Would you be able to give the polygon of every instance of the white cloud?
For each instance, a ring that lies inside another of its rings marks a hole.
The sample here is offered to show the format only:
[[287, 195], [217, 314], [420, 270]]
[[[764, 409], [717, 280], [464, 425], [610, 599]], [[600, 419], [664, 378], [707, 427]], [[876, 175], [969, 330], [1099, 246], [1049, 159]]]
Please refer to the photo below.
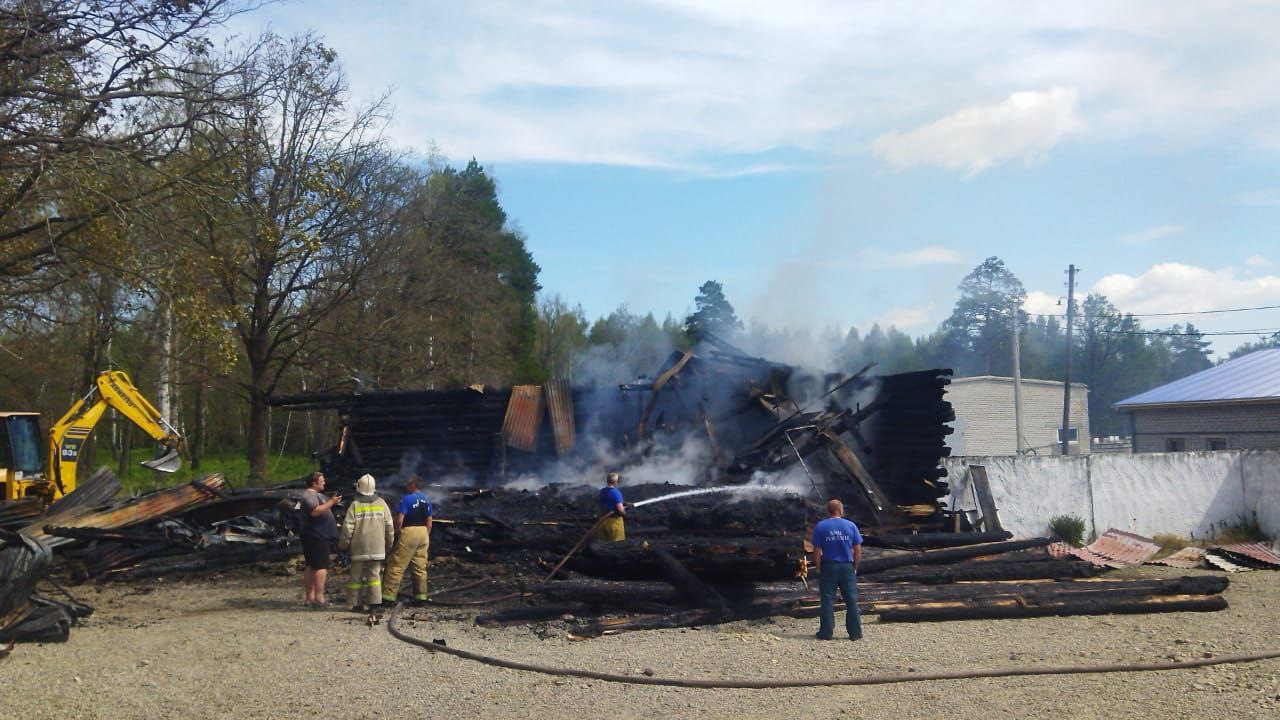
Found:
[[1280, 187], [1271, 187], [1242, 193], [1236, 196], [1235, 200], [1237, 204], [1246, 206], [1269, 207], [1280, 207]]
[[1031, 315], [1046, 315], [1063, 314], [1064, 308], [1058, 305], [1059, 296], [1053, 295], [1037, 290], [1028, 291], [1024, 306], [1024, 310]]
[[[1191, 313], [1215, 310], [1275, 305], [1280, 295], [1280, 275], [1244, 275], [1231, 265], [1216, 270], [1192, 265], [1172, 262], [1155, 264], [1137, 276], [1119, 272], [1104, 276], [1087, 289], [1077, 288], [1077, 304], [1086, 292], [1102, 294], [1121, 312], [1149, 316], [1137, 318], [1147, 330], [1166, 328], [1174, 324], [1193, 323], [1200, 331], [1209, 333], [1280, 328], [1280, 310], [1273, 309], [1231, 313], [1168, 315], [1162, 313]], [[1025, 308], [1030, 314], [1063, 315], [1066, 305], [1057, 306], [1057, 297], [1041, 291], [1030, 291]], [[1220, 357], [1256, 336], [1244, 335], [1209, 335], [1213, 350]]]
[[887, 253], [871, 256], [873, 261], [877, 264], [890, 267], [917, 267], [933, 265], [944, 265], [959, 264], [964, 262], [964, 257], [956, 250], [941, 246], [928, 246], [915, 250], [893, 253]]
[[1260, 255], [1254, 255], [1246, 259], [1245, 264], [1247, 267], [1254, 268], [1271, 268], [1274, 264], [1272, 261]]
[[969, 107], [907, 132], [891, 131], [875, 139], [870, 145], [873, 153], [896, 168], [930, 165], [974, 175], [990, 168], [1013, 161], [1031, 162], [1042, 157], [1066, 137], [1083, 129], [1078, 110], [1078, 92], [1072, 88], [1055, 87], [1049, 90], [1015, 92], [1000, 104]]
[[[1103, 294], [1121, 311], [1136, 314], [1199, 311], [1273, 304], [1280, 295], [1280, 276], [1274, 275], [1243, 277], [1231, 266], [1215, 270], [1179, 263], [1161, 263], [1136, 276], [1120, 273], [1104, 276], [1091, 287], [1091, 291]], [[1222, 329], [1251, 329], [1260, 322], [1252, 313], [1249, 320], [1216, 318], [1213, 325]], [[1180, 318], [1176, 316], [1146, 325], [1192, 321], [1200, 326], [1202, 322], [1193, 317]], [[1268, 320], [1275, 325], [1276, 318]]]
[[1131, 245], [1145, 245], [1161, 239], [1181, 234], [1187, 230], [1183, 225], [1166, 224], [1145, 228], [1137, 232], [1126, 234], [1120, 238], [1120, 242]]
[[[1158, 13], [1142, 2], [1020, 4], [1012, 13], [1004, 2], [854, 3], [801, 0], [790, 3], [672, 0], [589, 3], [578, 0], [494, 0], [485, 3], [401, 2], [380, 13], [344, 0], [308, 0], [305, 13], [291, 2], [238, 16], [232, 28], [248, 35], [271, 23], [282, 34], [316, 29], [347, 63], [355, 97], [372, 97], [391, 85], [398, 112], [389, 133], [399, 143], [425, 149], [433, 139], [450, 158], [478, 157], [484, 161], [589, 162], [721, 172], [732, 166], [771, 164], [777, 159], [755, 155], [800, 151], [824, 158], [879, 137], [878, 152], [895, 166], [932, 164], [972, 173], [1004, 163], [1041, 157], [1089, 119], [1089, 134], [1110, 140], [1154, 139], [1162, 151], [1170, 142], [1195, 143], [1227, 136], [1262, 147], [1275, 147], [1280, 104], [1280, 45], [1274, 42], [1280, 23], [1280, 6], [1252, 2], [1218, 3], [1210, 14], [1197, 2], [1161, 2]], [[915, 129], [883, 134], [894, 127]]]
[[922, 306], [893, 308], [875, 319], [884, 328], [893, 327], [902, 330], [921, 327], [930, 324], [934, 319], [935, 303], [931, 302]]

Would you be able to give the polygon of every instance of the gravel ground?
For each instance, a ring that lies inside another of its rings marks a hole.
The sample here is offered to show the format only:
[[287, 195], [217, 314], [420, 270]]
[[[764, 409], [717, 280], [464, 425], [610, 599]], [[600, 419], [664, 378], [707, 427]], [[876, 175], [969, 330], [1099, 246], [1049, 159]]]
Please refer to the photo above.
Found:
[[[78, 592], [98, 610], [62, 644], [20, 645], [0, 666], [0, 718], [179, 717], [185, 718], [388, 717], [422, 714], [437, 717], [805, 717], [842, 715], [872, 718], [1227, 718], [1280, 717], [1280, 660], [1165, 672], [942, 681], [866, 687], [771, 690], [703, 690], [647, 687], [547, 676], [494, 668], [416, 648], [344, 611], [312, 611], [300, 607], [300, 580], [271, 569], [197, 580], [83, 587]], [[438, 608], [421, 611], [406, 629], [423, 638], [445, 638], [450, 646], [541, 664], [691, 678], [816, 678], [1037, 665], [1155, 662], [1280, 648], [1280, 571], [1234, 575], [1226, 596], [1232, 606], [1224, 612], [881, 625], [868, 618], [863, 642], [813, 640], [816, 621], [790, 619], [627, 634], [573, 642], [554, 624], [493, 630], [476, 627], [465, 610]], [[1162, 568], [1142, 568], [1125, 574], [1166, 578], [1186, 573]]]

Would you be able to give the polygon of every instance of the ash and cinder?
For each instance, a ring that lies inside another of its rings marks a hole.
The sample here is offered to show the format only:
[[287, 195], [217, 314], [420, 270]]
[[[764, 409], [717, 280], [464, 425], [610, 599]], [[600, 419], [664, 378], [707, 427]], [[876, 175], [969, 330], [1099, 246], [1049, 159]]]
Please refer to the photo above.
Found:
[[598, 368], [589, 383], [552, 382], [508, 388], [318, 394], [273, 398], [273, 405], [290, 410], [337, 410], [342, 428], [340, 442], [321, 454], [322, 469], [342, 485], [367, 472], [378, 478], [381, 487], [394, 490], [411, 472], [442, 488], [499, 488], [565, 495], [601, 485], [606, 470], [622, 472], [624, 490], [640, 486], [745, 487], [778, 488], [817, 503], [833, 497], [844, 499], [848, 514], [859, 523], [883, 528], [952, 529], [956, 519], [942, 504], [948, 490], [939, 460], [950, 453], [946, 440], [954, 414], [943, 394], [952, 374], [948, 368], [878, 376], [868, 368], [852, 375], [817, 372], [749, 355], [711, 336], [688, 352], [674, 351], [650, 376], [604, 384]]

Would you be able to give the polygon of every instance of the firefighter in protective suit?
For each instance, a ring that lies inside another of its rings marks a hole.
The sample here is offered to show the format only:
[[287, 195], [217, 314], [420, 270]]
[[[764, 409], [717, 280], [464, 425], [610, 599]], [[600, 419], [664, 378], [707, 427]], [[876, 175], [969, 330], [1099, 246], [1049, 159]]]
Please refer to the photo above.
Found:
[[359, 478], [356, 485], [357, 495], [346, 512], [339, 540], [339, 549], [349, 552], [351, 561], [348, 573], [347, 591], [352, 611], [364, 613], [382, 604], [382, 564], [394, 540], [394, 524], [390, 508], [384, 500], [375, 494], [375, 479], [367, 473]]

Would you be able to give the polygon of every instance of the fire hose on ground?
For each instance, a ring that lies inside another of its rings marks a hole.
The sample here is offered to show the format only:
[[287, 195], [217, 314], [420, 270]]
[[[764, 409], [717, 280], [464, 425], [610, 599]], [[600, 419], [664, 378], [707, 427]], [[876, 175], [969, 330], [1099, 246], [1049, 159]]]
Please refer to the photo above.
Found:
[[390, 614], [387, 626], [390, 633], [399, 640], [432, 651], [496, 667], [562, 677], [574, 677], [626, 684], [705, 689], [772, 689], [841, 686], [864, 686], [926, 681], [1033, 676], [1162, 671], [1254, 662], [1280, 658], [1280, 650], [1274, 650], [1161, 663], [1129, 663], [1071, 666], [1041, 666], [1002, 668], [813, 679], [778, 680], [772, 679], [694, 679], [625, 675], [572, 668], [538, 665], [489, 656], [414, 637], [403, 632], [398, 625], [403, 604], [398, 603]]

